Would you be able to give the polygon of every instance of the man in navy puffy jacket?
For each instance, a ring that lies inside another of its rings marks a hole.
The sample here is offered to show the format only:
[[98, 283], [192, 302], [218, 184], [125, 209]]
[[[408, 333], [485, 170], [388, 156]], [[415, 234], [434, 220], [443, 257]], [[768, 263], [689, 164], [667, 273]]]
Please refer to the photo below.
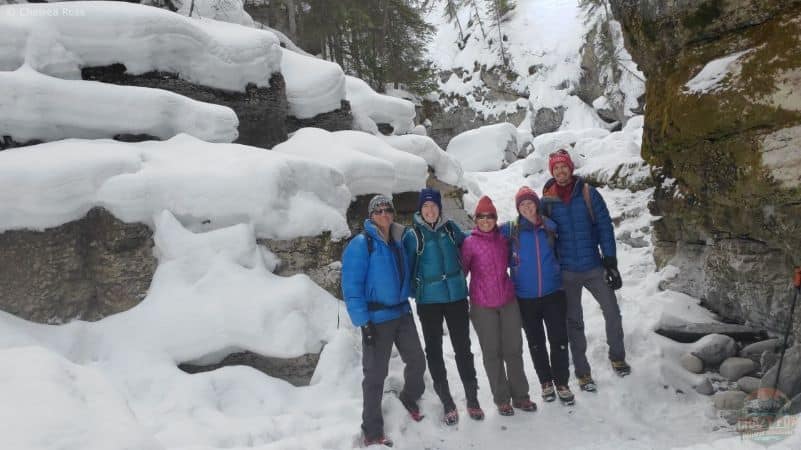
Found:
[[585, 183], [582, 178], [573, 175], [574, 166], [569, 154], [565, 149], [550, 154], [549, 167], [553, 178], [548, 181], [543, 189], [543, 205], [547, 215], [558, 224], [557, 251], [562, 271], [562, 280], [567, 299], [567, 319], [569, 342], [575, 371], [581, 390], [594, 392], [596, 388], [586, 356], [586, 342], [581, 301], [582, 288], [586, 287], [600, 305], [605, 320], [609, 359], [615, 372], [621, 376], [629, 375], [631, 369], [625, 360], [626, 355], [624, 346], [621, 314], [614, 291], [620, 288], [622, 283], [617, 266], [614, 229], [606, 204], [598, 191]]
[[422, 419], [417, 403], [424, 390], [425, 359], [408, 300], [410, 293], [410, 265], [402, 245], [402, 236], [406, 228], [394, 222], [394, 209], [391, 199], [381, 194], [371, 198], [368, 209], [369, 217], [364, 223], [364, 232], [356, 236], [346, 247], [342, 260], [342, 290], [350, 318], [354, 325], [361, 328], [363, 341], [363, 406], [362, 423], [365, 445], [382, 444], [391, 446], [392, 442], [384, 435], [381, 405], [384, 382], [388, 372], [389, 361], [393, 344], [397, 347], [401, 357], [406, 365], [404, 372], [404, 387], [398, 396], [414, 420]]

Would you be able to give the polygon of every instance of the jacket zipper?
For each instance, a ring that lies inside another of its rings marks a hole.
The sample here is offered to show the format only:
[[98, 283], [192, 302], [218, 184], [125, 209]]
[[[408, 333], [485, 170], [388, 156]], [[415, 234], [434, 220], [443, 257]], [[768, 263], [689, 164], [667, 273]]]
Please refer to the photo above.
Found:
[[537, 259], [536, 264], [537, 268], [538, 284], [538, 297], [542, 297], [542, 269], [540, 249], [539, 234], [539, 230], [535, 227], [534, 234]]

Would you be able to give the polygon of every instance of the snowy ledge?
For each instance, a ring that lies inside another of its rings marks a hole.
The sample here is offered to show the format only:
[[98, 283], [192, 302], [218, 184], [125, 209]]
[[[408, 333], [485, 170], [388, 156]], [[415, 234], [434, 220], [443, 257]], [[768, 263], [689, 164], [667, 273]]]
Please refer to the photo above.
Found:
[[166, 141], [131, 144], [108, 140], [85, 140], [73, 139], [0, 151], [0, 232], [12, 229], [28, 229], [41, 230], [79, 219], [94, 207], [102, 206], [122, 221], [146, 223], [153, 228], [153, 216], [164, 210], [170, 211], [188, 227], [198, 229], [218, 228], [239, 223], [251, 223], [258, 237], [284, 239], [316, 235], [329, 230], [335, 238], [349, 235], [345, 216], [351, 197], [342, 174], [326, 165], [310, 160], [236, 144], [211, 144], [183, 134]]
[[237, 139], [239, 122], [235, 112], [228, 107], [196, 101], [165, 90], [128, 86], [120, 86], [89, 81], [71, 81], [50, 77], [25, 66], [13, 72], [0, 72], [0, 86], [16, 95], [0, 95], [0, 135], [9, 136], [20, 142], [39, 140], [49, 141], [78, 136], [85, 138], [111, 138], [119, 134], [141, 134], [167, 139], [181, 133], [186, 133], [203, 140], [214, 142], [231, 142]]
[[136, 75], [152, 71], [174, 72], [189, 82], [214, 88], [241, 91], [250, 83], [268, 88], [270, 76], [281, 69], [281, 50], [277, 36], [267, 31], [206, 19], [193, 19], [158, 8], [121, 2], [77, 2], [12, 5], [0, 6], [0, 71], [13, 71], [26, 63], [36, 70], [60, 78], [81, 79], [80, 69], [85, 67], [106, 66], [116, 63], [124, 63], [129, 73]]

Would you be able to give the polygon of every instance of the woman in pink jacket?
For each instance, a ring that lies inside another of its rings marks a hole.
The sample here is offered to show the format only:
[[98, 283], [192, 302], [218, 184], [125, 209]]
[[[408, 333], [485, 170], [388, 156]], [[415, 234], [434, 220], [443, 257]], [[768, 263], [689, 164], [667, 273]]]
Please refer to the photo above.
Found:
[[515, 292], [513, 284], [507, 273], [508, 261], [508, 241], [501, 234], [497, 226], [497, 212], [489, 197], [484, 196], [479, 201], [475, 211], [476, 227], [463, 243], [461, 250], [462, 263], [466, 274], [470, 274], [469, 294], [470, 298], [470, 317], [478, 337], [483, 356], [483, 361], [495, 403], [501, 415], [510, 416], [514, 414], [513, 407], [528, 411], [536, 411], [536, 404], [529, 399], [529, 387], [523, 368], [521, 324], [520, 310], [515, 299]]

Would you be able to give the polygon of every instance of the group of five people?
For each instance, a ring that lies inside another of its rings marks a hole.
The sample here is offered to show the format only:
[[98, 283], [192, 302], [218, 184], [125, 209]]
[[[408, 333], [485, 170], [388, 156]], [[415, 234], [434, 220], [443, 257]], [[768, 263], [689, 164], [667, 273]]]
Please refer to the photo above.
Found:
[[[515, 410], [536, 411], [536, 404], [530, 399], [528, 382], [523, 367], [521, 328], [525, 334], [544, 400], [574, 404], [574, 396], [568, 385], [570, 354], [579, 386], [584, 391], [596, 391], [587, 359], [581, 298], [582, 288], [587, 288], [599, 303], [605, 320], [610, 363], [617, 374], [624, 376], [631, 372], [625, 358], [621, 317], [614, 290], [623, 285], [617, 267], [613, 225], [602, 195], [573, 173], [574, 165], [567, 150], [559, 150], [548, 157], [552, 179], [544, 186], [542, 199], [528, 186], [521, 187], [514, 198], [519, 217], [499, 226], [496, 208], [489, 197], [481, 197], [473, 214], [476, 226], [468, 236], [454, 222], [443, 218], [441, 195], [436, 189], [422, 189], [411, 228], [395, 223], [392, 199], [379, 194], [370, 201], [363, 231], [349, 243], [343, 255], [342, 288], [351, 322], [361, 328], [363, 344], [363, 401], [362, 428], [365, 444], [393, 444], [384, 434], [381, 404], [393, 344], [405, 363], [403, 388], [397, 396], [415, 421], [423, 418], [417, 403], [424, 390], [423, 376], [427, 364], [435, 391], [444, 406], [444, 423], [451, 425], [458, 423], [458, 412], [450, 390], [442, 351], [443, 321], [447, 327], [466, 398], [468, 416], [478, 421], [485, 417], [478, 399], [478, 383], [470, 344], [469, 322], [473, 324], [482, 352], [484, 366], [494, 402], [500, 415], [513, 415]], [[421, 346], [408, 298], [414, 297], [426, 351]]]

